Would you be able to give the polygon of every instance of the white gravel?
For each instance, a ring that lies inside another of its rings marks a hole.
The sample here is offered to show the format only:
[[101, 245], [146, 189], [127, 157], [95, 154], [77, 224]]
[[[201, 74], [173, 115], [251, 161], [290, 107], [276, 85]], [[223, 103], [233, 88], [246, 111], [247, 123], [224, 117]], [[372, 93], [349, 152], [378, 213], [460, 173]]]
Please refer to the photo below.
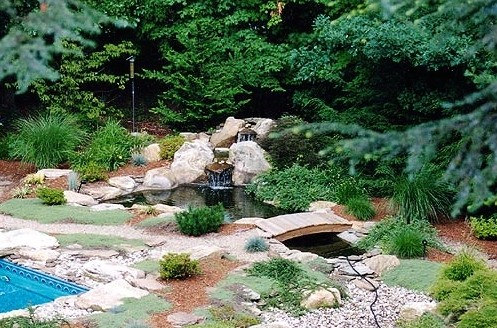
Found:
[[[348, 284], [349, 294], [351, 297], [347, 299], [341, 307], [337, 308], [323, 309], [312, 311], [300, 317], [293, 317], [281, 311], [277, 310], [273, 312], [264, 312], [263, 317], [265, 323], [280, 321], [286, 322], [292, 328], [377, 328], [369, 307], [374, 299], [375, 294], [358, 288], [352, 284]], [[377, 316], [378, 321], [380, 328], [391, 328], [395, 327], [395, 323], [398, 319], [401, 307], [408, 302], [412, 302], [433, 301], [428, 296], [399, 287], [391, 287], [381, 284], [378, 290], [378, 299], [373, 308]]]

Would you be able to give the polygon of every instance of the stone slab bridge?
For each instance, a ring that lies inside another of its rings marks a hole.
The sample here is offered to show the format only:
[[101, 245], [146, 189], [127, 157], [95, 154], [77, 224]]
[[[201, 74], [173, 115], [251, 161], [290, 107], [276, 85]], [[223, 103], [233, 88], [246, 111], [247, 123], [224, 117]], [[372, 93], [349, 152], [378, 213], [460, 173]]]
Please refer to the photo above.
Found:
[[304, 212], [305, 213], [299, 213], [282, 215], [266, 219], [259, 220], [255, 223], [259, 228], [268, 233], [271, 237], [281, 241], [283, 241], [302, 236], [320, 233], [340, 233], [349, 229], [352, 227], [352, 222], [349, 221], [332, 213]]

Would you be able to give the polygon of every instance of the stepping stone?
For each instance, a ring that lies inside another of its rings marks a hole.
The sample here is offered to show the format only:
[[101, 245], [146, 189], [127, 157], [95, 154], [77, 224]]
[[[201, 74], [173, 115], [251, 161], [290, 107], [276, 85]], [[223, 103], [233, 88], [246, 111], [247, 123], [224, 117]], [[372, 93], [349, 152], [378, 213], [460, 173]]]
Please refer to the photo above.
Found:
[[204, 320], [204, 318], [196, 315], [184, 312], [179, 312], [168, 315], [166, 320], [174, 327], [178, 327], [178, 328], [186, 326], [193, 325], [199, 323]]

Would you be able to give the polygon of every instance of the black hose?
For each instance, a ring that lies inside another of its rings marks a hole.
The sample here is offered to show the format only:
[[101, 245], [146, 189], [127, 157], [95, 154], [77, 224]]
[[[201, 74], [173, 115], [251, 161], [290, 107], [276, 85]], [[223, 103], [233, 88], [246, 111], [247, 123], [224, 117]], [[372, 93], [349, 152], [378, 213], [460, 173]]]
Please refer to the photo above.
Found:
[[374, 300], [370, 305], [370, 310], [373, 316], [375, 323], [378, 328], [381, 328], [380, 324], [379, 324], [377, 319], [376, 314], [373, 309], [374, 304], [377, 302], [378, 298], [378, 294], [377, 289], [378, 289], [366, 276], [366, 274], [360, 274], [355, 268], [350, 261], [348, 257], [346, 255], [346, 259], [348, 263], [353, 270], [357, 275], [363, 279], [373, 287], [373, 292], [374, 290], [375, 296]]

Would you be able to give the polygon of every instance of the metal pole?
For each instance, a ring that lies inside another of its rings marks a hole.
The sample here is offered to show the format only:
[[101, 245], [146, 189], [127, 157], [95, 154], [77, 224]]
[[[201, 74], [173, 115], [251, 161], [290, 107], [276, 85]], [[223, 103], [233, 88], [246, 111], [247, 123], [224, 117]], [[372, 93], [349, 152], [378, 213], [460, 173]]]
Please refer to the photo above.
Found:
[[132, 132], [136, 132], [135, 125], [135, 90], [134, 71], [134, 64], [135, 60], [134, 56], [131, 56], [127, 59], [130, 63], [130, 75], [132, 91]]

